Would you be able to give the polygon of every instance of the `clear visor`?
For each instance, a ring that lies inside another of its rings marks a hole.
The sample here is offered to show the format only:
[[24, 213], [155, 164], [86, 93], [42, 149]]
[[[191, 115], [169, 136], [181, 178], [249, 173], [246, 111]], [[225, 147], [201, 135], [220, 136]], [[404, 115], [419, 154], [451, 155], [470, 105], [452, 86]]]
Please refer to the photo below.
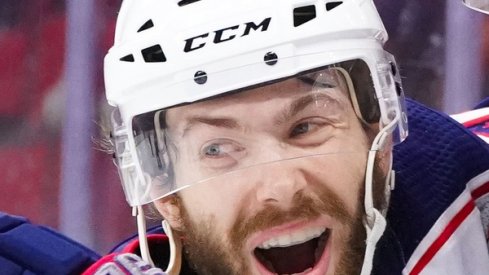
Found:
[[[147, 203], [193, 186], [223, 188], [242, 183], [249, 184], [270, 175], [286, 175], [295, 171], [311, 171], [311, 175], [323, 173], [331, 169], [336, 170], [354, 167], [363, 173], [367, 155], [373, 138], [383, 126], [371, 73], [366, 63], [360, 60], [354, 60], [325, 67], [287, 78], [228, 93], [198, 102], [159, 110], [135, 116], [131, 122], [136, 155], [136, 165], [129, 164], [123, 156], [128, 146], [127, 140], [116, 141], [119, 166], [127, 198], [131, 205]], [[401, 111], [397, 108], [397, 114], [391, 114], [399, 119]], [[396, 94], [396, 85], [392, 84], [392, 94]], [[393, 135], [392, 139], [398, 139], [399, 135]], [[343, 177], [351, 177], [348, 171]]]
[[476, 10], [484, 13], [489, 14], [489, 0], [463, 0], [464, 4], [469, 7]]

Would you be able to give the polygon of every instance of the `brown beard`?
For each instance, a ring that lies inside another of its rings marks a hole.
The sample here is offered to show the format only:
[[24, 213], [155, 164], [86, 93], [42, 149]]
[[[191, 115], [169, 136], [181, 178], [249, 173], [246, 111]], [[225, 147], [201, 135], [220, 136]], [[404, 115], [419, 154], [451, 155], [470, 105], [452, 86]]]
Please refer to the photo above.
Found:
[[[325, 213], [347, 226], [349, 234], [335, 270], [335, 274], [360, 274], [365, 250], [366, 233], [363, 225], [364, 209], [363, 205], [364, 197], [364, 186], [362, 183], [358, 198], [360, 202], [354, 214], [349, 214], [345, 208], [345, 204], [334, 192], [323, 186], [316, 199], [299, 192], [295, 197], [292, 208], [286, 211], [275, 206], [269, 206], [251, 217], [246, 219], [245, 208], [240, 211], [232, 228], [229, 233], [229, 243], [224, 242], [225, 237], [215, 234], [213, 226], [216, 222], [215, 215], [205, 221], [196, 222], [191, 219], [179, 197], [177, 205], [180, 209], [185, 231], [180, 233], [184, 238], [184, 251], [186, 258], [197, 273], [203, 275], [251, 274], [250, 267], [243, 262], [243, 255], [240, 255], [245, 241], [252, 233], [295, 220], [313, 220]], [[376, 186], [384, 186], [385, 177], [380, 168], [374, 166], [374, 190], [379, 191], [384, 189]], [[374, 201], [384, 201], [384, 192], [374, 192]]]

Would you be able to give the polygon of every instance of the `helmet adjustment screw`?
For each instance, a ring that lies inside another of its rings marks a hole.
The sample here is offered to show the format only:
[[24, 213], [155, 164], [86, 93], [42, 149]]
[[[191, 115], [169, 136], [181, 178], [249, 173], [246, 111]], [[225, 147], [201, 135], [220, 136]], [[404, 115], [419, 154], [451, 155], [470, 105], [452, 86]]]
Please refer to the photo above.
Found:
[[264, 60], [266, 64], [271, 66], [276, 64], [278, 61], [278, 57], [276, 53], [272, 52], [265, 53]]
[[194, 76], [194, 80], [196, 83], [201, 85], [206, 83], [207, 81], [207, 73], [203, 71], [197, 71]]

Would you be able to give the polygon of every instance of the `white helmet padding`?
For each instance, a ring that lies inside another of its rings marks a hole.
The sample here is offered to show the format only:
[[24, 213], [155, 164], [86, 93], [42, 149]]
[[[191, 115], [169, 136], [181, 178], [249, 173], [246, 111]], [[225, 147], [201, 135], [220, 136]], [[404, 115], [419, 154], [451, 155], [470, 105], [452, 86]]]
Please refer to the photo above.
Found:
[[[209, 74], [255, 63], [262, 61], [267, 52], [272, 52], [280, 58], [284, 58], [334, 50], [364, 47], [362, 40], [370, 40], [371, 44], [382, 44], [388, 37], [371, 0], [348, 0], [328, 11], [327, 4], [332, 1], [274, 1], [266, 0], [230, 1], [202, 0], [181, 7], [173, 1], [149, 0], [124, 0], [117, 24], [115, 44], [106, 57], [105, 62], [105, 79], [108, 102], [120, 107], [124, 119], [126, 113], [124, 105], [134, 105], [131, 100], [146, 95], [147, 102], [153, 102], [157, 99], [160, 106], [156, 108], [140, 103], [142, 109], [158, 109], [186, 102], [190, 102], [224, 92], [248, 86], [275, 78], [289, 76], [305, 70], [306, 68], [275, 68], [274, 75], [262, 70], [259, 79], [243, 78], [239, 81], [233, 81], [233, 87], [225, 87], [217, 80], [205, 84], [206, 88], [195, 92], [164, 89], [182, 81], [190, 79], [200, 70]], [[314, 18], [297, 26], [293, 23], [299, 19], [303, 20], [303, 13], [293, 13], [300, 7], [311, 7], [315, 10]], [[320, 60], [324, 65], [338, 62], [334, 60]], [[308, 69], [318, 65], [311, 64]], [[158, 94], [150, 93], [157, 90]]]

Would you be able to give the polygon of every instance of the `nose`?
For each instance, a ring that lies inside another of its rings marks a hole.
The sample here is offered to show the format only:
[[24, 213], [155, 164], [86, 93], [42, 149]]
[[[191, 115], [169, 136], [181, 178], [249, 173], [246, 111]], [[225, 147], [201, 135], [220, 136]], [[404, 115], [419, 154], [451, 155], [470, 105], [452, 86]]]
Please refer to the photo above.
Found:
[[262, 204], [272, 204], [283, 208], [287, 208], [291, 206], [295, 196], [300, 193], [306, 188], [307, 184], [306, 178], [297, 165], [293, 164], [299, 160], [289, 161], [281, 161], [266, 165], [264, 165], [256, 175], [256, 197], [258, 202]]

